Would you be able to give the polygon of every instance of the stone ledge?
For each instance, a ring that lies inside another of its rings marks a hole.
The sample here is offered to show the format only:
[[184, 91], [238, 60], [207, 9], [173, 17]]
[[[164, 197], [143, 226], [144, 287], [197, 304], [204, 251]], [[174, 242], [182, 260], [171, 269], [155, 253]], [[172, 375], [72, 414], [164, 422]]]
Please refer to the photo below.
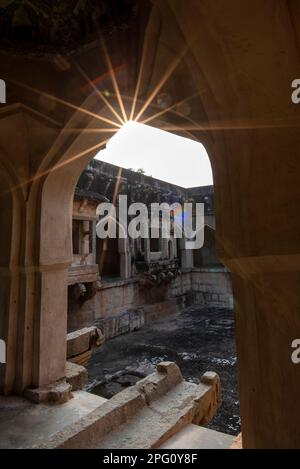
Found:
[[95, 347], [99, 347], [105, 342], [105, 338], [100, 329], [94, 326], [90, 327], [86, 327], [72, 332], [67, 334], [67, 358], [77, 357], [76, 356], [88, 351]]
[[125, 286], [131, 284], [138, 284], [138, 279], [134, 277], [127, 279], [118, 279], [111, 281], [106, 281], [102, 279], [101, 282], [100, 290], [98, 291], [103, 291], [103, 290], [116, 287], [120, 287]]

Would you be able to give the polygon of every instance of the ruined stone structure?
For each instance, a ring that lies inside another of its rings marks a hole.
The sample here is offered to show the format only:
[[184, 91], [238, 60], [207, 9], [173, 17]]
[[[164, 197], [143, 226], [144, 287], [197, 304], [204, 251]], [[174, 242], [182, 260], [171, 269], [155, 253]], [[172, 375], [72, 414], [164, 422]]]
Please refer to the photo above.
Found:
[[[140, 328], [145, 322], [176, 311], [180, 308], [193, 303], [223, 307], [232, 307], [232, 296], [230, 274], [217, 258], [215, 243], [215, 218], [213, 204], [213, 190], [210, 186], [188, 190], [138, 173], [95, 160], [94, 159], [80, 177], [75, 192], [73, 211], [73, 261], [69, 269], [68, 282], [68, 330], [74, 330], [92, 324], [97, 324], [108, 338]], [[142, 202], [149, 206], [153, 202], [173, 204], [187, 202], [201, 202], [205, 204], [205, 224], [204, 245], [201, 249], [193, 250], [184, 249], [184, 238], [175, 238], [173, 234], [169, 239], [159, 238], [117, 239], [109, 238], [102, 240], [96, 236], [96, 223], [100, 221], [96, 213], [98, 204], [104, 201], [118, 201], [118, 194], [126, 195], [128, 205], [135, 202]]]
[[[67, 293], [70, 264], [72, 260], [72, 214], [74, 191], [80, 174], [111, 135], [117, 118], [103, 97], [122, 115], [130, 116], [133, 106], [139, 120], [151, 119], [152, 125], [201, 141], [208, 151], [214, 175], [214, 202], [217, 231], [218, 258], [231, 271], [235, 303], [236, 333], [243, 444], [246, 448], [300, 448], [299, 415], [300, 411], [298, 367], [291, 361], [291, 343], [300, 333], [299, 258], [300, 220], [299, 211], [299, 107], [291, 102], [291, 81], [299, 77], [300, 7], [298, 0], [190, 0], [134, 0], [102, 2], [73, 0], [44, 2], [6, 0], [0, 11], [0, 45], [1, 77], [6, 83], [6, 103], [0, 103], [0, 305], [0, 338], [6, 342], [7, 355], [6, 364], [0, 363], [0, 390], [3, 395], [20, 395], [28, 388], [41, 388], [65, 379], [66, 373]], [[117, 81], [123, 100], [123, 109], [114, 85]]]

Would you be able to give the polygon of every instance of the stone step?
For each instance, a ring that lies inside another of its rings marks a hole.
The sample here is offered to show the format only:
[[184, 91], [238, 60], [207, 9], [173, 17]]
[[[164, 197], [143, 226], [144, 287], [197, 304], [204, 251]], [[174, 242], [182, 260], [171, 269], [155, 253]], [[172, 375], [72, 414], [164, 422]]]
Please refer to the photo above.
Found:
[[50, 438], [46, 445], [40, 445], [45, 448], [91, 448], [120, 449], [157, 448], [189, 423], [206, 424], [214, 415], [220, 404], [220, 383], [219, 378], [215, 373], [209, 372], [202, 376], [200, 384], [189, 383], [183, 380], [180, 370], [176, 364], [171, 362], [163, 362], [158, 365], [156, 372], [148, 376], [134, 385], [117, 394], [112, 398], [104, 403], [92, 413], [81, 419]]
[[143, 449], [156, 448], [171, 435], [183, 428], [189, 422], [196, 411], [197, 404], [205, 392], [204, 387], [183, 381], [176, 386], [165, 395], [152, 402], [128, 422], [124, 423], [118, 430], [113, 432], [96, 445], [96, 448], [121, 449], [130, 449], [141, 448]]
[[229, 449], [233, 444], [236, 438], [237, 437], [192, 424], [186, 426], [160, 446], [160, 449]]

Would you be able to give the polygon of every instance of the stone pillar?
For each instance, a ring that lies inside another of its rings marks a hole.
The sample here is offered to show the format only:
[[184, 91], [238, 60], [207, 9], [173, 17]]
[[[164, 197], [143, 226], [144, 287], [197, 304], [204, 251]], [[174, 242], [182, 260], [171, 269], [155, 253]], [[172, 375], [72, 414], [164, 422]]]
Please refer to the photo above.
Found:
[[96, 223], [97, 223], [94, 219], [92, 222], [92, 234], [91, 232], [92, 240], [92, 263], [95, 264], [96, 264]]
[[[12, 106], [11, 111], [8, 115], [0, 115], [1, 135], [8, 137], [0, 139], [0, 220], [1, 224], [0, 245], [0, 295], [2, 307], [0, 311], [0, 338], [5, 340], [7, 348], [7, 359], [5, 364], [0, 364], [0, 393], [5, 394], [22, 394], [27, 387], [39, 388], [56, 382], [65, 376], [67, 318], [67, 272], [72, 260], [72, 211], [75, 185], [81, 173], [93, 155], [93, 149], [99, 142], [99, 137], [89, 135], [87, 139], [75, 134], [66, 134], [47, 126], [44, 120], [26, 114], [17, 106]], [[83, 117], [75, 113], [69, 123], [73, 129]], [[18, 129], [18, 139], [14, 139], [15, 129]], [[90, 121], [88, 125], [96, 125]]]
[[[1, 316], [1, 337], [6, 341], [7, 351], [7, 362], [1, 366], [0, 381], [0, 386], [2, 394], [22, 393], [27, 386], [39, 387], [49, 384], [65, 376], [67, 304], [67, 269], [71, 261], [71, 250], [66, 249], [66, 241], [61, 238], [64, 228], [60, 225], [59, 208], [57, 214], [56, 236], [53, 230], [47, 230], [44, 222], [51, 223], [55, 208], [55, 203], [63, 205], [63, 197], [56, 201], [53, 195], [52, 215], [49, 209], [41, 215], [40, 208], [36, 204], [35, 189], [32, 187], [32, 196], [23, 207], [22, 218], [18, 218], [18, 207], [15, 201], [12, 206], [12, 218], [16, 220], [11, 225], [10, 239], [6, 239], [7, 254], [11, 264], [11, 268], [1, 272], [5, 276], [0, 286], [8, 288], [7, 292], [0, 291], [1, 297], [6, 298], [8, 302], [4, 306], [6, 314]], [[57, 255], [59, 251], [52, 258], [48, 248], [53, 247], [54, 251], [60, 242], [60, 250], [64, 255]], [[68, 228], [71, 235], [71, 218], [66, 210], [64, 217], [69, 220]], [[5, 252], [2, 245], [1, 253]]]
[[82, 254], [87, 255], [90, 253], [90, 235], [91, 237], [90, 228], [90, 221], [88, 220], [83, 220], [82, 223], [82, 231], [81, 235], [82, 251], [81, 249]]
[[162, 238], [161, 241], [161, 245], [162, 257], [163, 259], [167, 259], [169, 257], [168, 248], [168, 243], [169, 239], [165, 238]]
[[144, 253], [145, 260], [146, 262], [150, 262], [150, 238], [145, 238], [144, 241], [145, 252]]
[[194, 265], [193, 254], [193, 250], [191, 249], [186, 249], [186, 241], [185, 239], [181, 239], [180, 241], [180, 245], [181, 265], [182, 269], [192, 269]]
[[[230, 196], [217, 175], [216, 188], [216, 232], [219, 258], [229, 269], [232, 276], [236, 323], [237, 360], [243, 444], [245, 448], [299, 448], [300, 438], [298, 417], [300, 410], [299, 388], [300, 384], [300, 367], [291, 360], [293, 339], [300, 338], [300, 242], [299, 214], [295, 203], [299, 198], [299, 159], [300, 137], [295, 128], [281, 131], [257, 132], [245, 133], [237, 139], [230, 138], [231, 160], [227, 167], [231, 191]], [[255, 185], [249, 182], [250, 159], [253, 178], [255, 173]], [[241, 197], [244, 187], [248, 188], [247, 196]], [[288, 151], [292, 141], [294, 151]]]
[[[66, 344], [67, 324], [67, 317], [66, 313], [67, 307], [67, 272], [69, 261], [60, 265], [48, 265], [40, 266], [40, 271], [36, 276], [36, 282], [40, 289], [40, 296], [41, 300], [39, 308], [36, 312], [38, 314], [34, 326], [34, 349], [33, 372], [31, 384], [36, 387], [41, 387], [65, 377]], [[21, 382], [19, 387], [22, 388]]]
[[118, 238], [118, 246], [120, 257], [120, 272], [121, 278], [126, 279], [130, 278], [131, 276], [131, 258], [130, 247], [128, 238]]
[[299, 448], [300, 440], [298, 417], [300, 411], [299, 394], [299, 365], [293, 363], [291, 357], [293, 350], [291, 346], [293, 340], [300, 337], [300, 300], [299, 296], [300, 274], [300, 259], [293, 264], [295, 270], [291, 269], [291, 258], [287, 256], [266, 256], [253, 258], [232, 260], [227, 263], [232, 272], [233, 288], [235, 298], [236, 338], [237, 346], [240, 405], [242, 420], [243, 444], [244, 448]]

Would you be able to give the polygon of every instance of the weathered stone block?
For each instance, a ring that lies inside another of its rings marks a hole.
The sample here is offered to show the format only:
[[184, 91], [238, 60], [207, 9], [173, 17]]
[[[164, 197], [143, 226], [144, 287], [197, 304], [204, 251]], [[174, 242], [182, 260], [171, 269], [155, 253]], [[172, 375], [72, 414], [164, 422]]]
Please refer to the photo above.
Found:
[[67, 361], [66, 366], [66, 381], [71, 385], [72, 389], [72, 391], [83, 389], [84, 385], [87, 383], [88, 379], [88, 373], [85, 367], [74, 363], [70, 362]]
[[89, 327], [78, 330], [67, 334], [67, 358], [73, 357], [77, 355], [81, 354], [94, 347], [98, 347], [104, 343], [105, 338], [101, 331], [94, 326], [93, 327]]

